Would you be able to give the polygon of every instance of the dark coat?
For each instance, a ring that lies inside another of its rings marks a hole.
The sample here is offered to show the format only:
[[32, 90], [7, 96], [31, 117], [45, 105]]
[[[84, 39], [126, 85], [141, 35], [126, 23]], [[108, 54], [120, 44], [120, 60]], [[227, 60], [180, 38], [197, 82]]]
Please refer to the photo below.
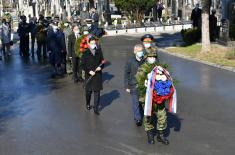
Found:
[[90, 28], [89, 26], [88, 32], [89, 30], [89, 33], [94, 35], [99, 38], [101, 38], [105, 33], [104, 29], [103, 28], [99, 28], [98, 26], [93, 24]]
[[[102, 51], [100, 48], [96, 50], [95, 55], [92, 54], [90, 50], [91, 49], [86, 49], [83, 54], [81, 60], [81, 66], [82, 68], [85, 72], [85, 79], [87, 80], [90, 76], [89, 72], [91, 71], [95, 71], [96, 68], [100, 65], [103, 60], [103, 56]], [[96, 73], [90, 82], [87, 84], [86, 89], [86, 90], [91, 91], [99, 91], [103, 89], [102, 80], [102, 71], [98, 71], [100, 72], [96, 72]], [[103, 66], [100, 67], [103, 68]]]
[[93, 26], [94, 24], [97, 28], [99, 25], [99, 14], [97, 13], [93, 13], [92, 12], [91, 17], [93, 21]]
[[192, 11], [191, 15], [191, 19], [193, 22], [193, 27], [200, 27], [201, 21], [201, 16], [202, 10], [200, 8], [196, 9], [194, 8]]
[[137, 61], [135, 56], [134, 56], [130, 58], [129, 58], [126, 64], [125, 69], [124, 80], [125, 88], [128, 89], [132, 89], [136, 87], [137, 83], [136, 77], [135, 77], [139, 68], [144, 62], [144, 60], [140, 61]]
[[40, 24], [39, 23], [36, 27], [36, 31], [35, 29], [36, 32], [36, 36], [37, 42], [42, 43], [46, 42], [47, 40], [47, 29], [44, 25]]
[[31, 36], [33, 38], [37, 37], [36, 36], [36, 27], [37, 27], [35, 23], [31, 22], [29, 24]]
[[73, 33], [69, 35], [68, 38], [68, 57], [74, 57], [72, 58], [77, 57], [75, 51], [76, 38], [74, 33]]
[[58, 64], [62, 63], [62, 52], [66, 52], [65, 40], [63, 32], [59, 30], [56, 33], [52, 30], [51, 29], [48, 33], [47, 42], [47, 47], [48, 51], [51, 51], [51, 54], [50, 59], [52, 64]]
[[29, 23], [25, 22], [21, 22], [20, 24], [19, 22], [18, 30], [17, 30], [19, 37], [23, 37], [21, 38], [28, 37], [29, 36], [30, 28], [30, 27]]

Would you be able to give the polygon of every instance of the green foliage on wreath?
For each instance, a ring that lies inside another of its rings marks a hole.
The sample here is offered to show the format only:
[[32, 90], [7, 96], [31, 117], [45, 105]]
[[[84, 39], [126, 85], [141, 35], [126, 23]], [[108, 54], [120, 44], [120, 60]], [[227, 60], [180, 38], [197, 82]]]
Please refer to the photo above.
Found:
[[83, 39], [84, 39], [85, 35], [81, 35], [78, 39], [76, 39], [75, 45], [74, 49], [75, 47], [75, 52], [77, 56], [81, 58], [82, 54], [80, 51], [80, 44]]
[[12, 19], [12, 17], [10, 13], [6, 13], [3, 15], [3, 19], [6, 19], [6, 23], [7, 22], [11, 23]]
[[144, 63], [139, 69], [136, 75], [137, 84], [137, 88], [139, 97], [139, 101], [144, 104], [146, 91], [145, 80], [147, 80], [147, 75], [152, 71], [154, 67], [158, 65], [159, 66], [161, 66], [166, 69], [169, 68], [168, 64], [164, 64], [158, 63], [152, 64]]

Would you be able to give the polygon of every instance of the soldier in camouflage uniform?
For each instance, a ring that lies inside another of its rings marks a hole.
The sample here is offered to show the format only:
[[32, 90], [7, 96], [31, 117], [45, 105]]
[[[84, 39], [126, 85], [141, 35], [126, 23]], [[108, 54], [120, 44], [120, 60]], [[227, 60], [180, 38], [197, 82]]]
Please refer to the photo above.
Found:
[[[156, 114], [157, 118], [157, 128], [158, 132], [157, 139], [158, 142], [162, 142], [163, 144], [168, 145], [169, 143], [169, 142], [164, 136], [163, 132], [167, 127], [167, 114], [165, 108], [165, 100], [163, 103], [159, 104], [152, 104], [152, 115], [150, 116], [144, 116], [144, 118], [143, 122], [146, 133], [147, 133], [148, 141], [149, 144], [153, 144], [155, 143], [154, 138], [154, 131], [155, 127], [154, 122], [154, 117]], [[138, 71], [137, 76], [143, 74], [147, 74], [143, 72], [148, 72], [152, 70], [155, 66], [159, 64], [159, 59], [158, 61], [156, 50], [146, 54], [145, 58], [146, 60], [145, 62]], [[140, 101], [144, 108], [144, 103], [145, 95], [143, 95], [140, 97]], [[141, 86], [138, 89], [140, 95], [146, 93], [141, 93], [139, 89]], [[137, 77], [138, 84], [140, 82]], [[146, 65], [147, 67], [149, 69], [146, 69]]]
[[[156, 53], [157, 49], [153, 47], [153, 45], [154, 37], [150, 34], [145, 34], [145, 35], [141, 37], [141, 41], [143, 42], [143, 45], [145, 49], [145, 54], [154, 53]], [[158, 56], [159, 55], [155, 54], [156, 56], [154, 57], [158, 58]]]

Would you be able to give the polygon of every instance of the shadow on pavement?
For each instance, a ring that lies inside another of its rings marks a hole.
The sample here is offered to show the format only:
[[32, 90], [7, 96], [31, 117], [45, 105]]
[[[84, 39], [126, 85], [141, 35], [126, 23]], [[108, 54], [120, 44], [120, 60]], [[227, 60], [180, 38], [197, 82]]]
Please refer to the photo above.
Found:
[[110, 72], [103, 72], [102, 76], [103, 84], [105, 82], [109, 82], [114, 76], [115, 75], [108, 73]]
[[101, 98], [101, 106], [100, 110], [102, 110], [108, 106], [110, 106], [113, 102], [115, 100], [119, 98], [120, 96], [120, 94], [118, 90], [114, 90], [110, 92], [102, 95]]
[[157, 38], [155, 37], [154, 41], [158, 48], [159, 47], [163, 48], [172, 47], [176, 47], [184, 45], [184, 41], [183, 43], [181, 35], [180, 33], [175, 33], [171, 34], [167, 33], [164, 33], [160, 34]]
[[33, 110], [30, 105], [34, 104], [33, 99], [39, 96], [47, 95], [51, 93], [56, 89], [60, 89], [64, 87], [66, 83], [64, 81], [57, 79], [50, 79], [50, 73], [51, 69], [48, 63], [43, 62], [30, 58], [23, 58], [18, 55], [13, 54], [12, 56], [5, 58], [0, 63], [0, 123], [0, 135], [7, 130], [8, 122], [13, 119], [21, 116], [25, 116]]
[[172, 128], [175, 132], [179, 132], [181, 128], [181, 123], [183, 119], [179, 118], [178, 116], [168, 112], [167, 115], [168, 116], [167, 123], [168, 121], [167, 125], [167, 129], [165, 131], [165, 135], [167, 136], [171, 135], [170, 134]]
[[[180, 118], [176, 115], [169, 112], [167, 112], [167, 127], [164, 131], [164, 135], [167, 137], [170, 135], [171, 131], [172, 128], [175, 132], [180, 132], [181, 128], [181, 123], [183, 119]], [[158, 119], [156, 115], [154, 115], [153, 124], [154, 122], [155, 127], [157, 127], [157, 121]], [[157, 135], [157, 128], [154, 129], [154, 134]], [[168, 109], [165, 110], [168, 111]]]

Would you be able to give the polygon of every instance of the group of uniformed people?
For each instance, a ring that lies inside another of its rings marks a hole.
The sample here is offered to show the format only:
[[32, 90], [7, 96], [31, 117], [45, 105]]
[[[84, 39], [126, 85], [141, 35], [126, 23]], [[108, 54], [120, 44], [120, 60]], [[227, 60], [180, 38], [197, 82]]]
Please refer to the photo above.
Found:
[[[105, 34], [104, 30], [98, 27], [97, 20], [98, 19], [97, 14], [92, 7], [90, 18], [86, 19], [78, 17], [74, 17], [73, 19], [64, 21], [60, 20], [59, 16], [55, 16], [53, 20], [46, 19], [43, 15], [39, 15], [39, 20], [35, 17], [29, 19], [29, 24], [27, 21], [27, 17], [23, 15], [20, 18], [19, 26], [17, 31], [20, 38], [20, 49], [19, 51], [21, 56], [26, 57], [30, 56], [34, 57], [34, 49], [35, 41], [37, 44], [37, 48], [36, 52], [39, 59], [42, 57], [46, 60], [49, 55], [50, 62], [54, 68], [52, 77], [54, 76], [73, 72], [73, 76], [74, 82], [82, 81], [81, 76], [81, 69], [79, 72], [80, 60], [82, 51], [79, 50], [84, 47], [83, 43], [80, 48], [80, 42], [84, 41], [87, 42], [85, 35], [91, 34], [96, 38], [100, 38]], [[29, 42], [31, 37], [31, 55], [30, 53]], [[75, 38], [72, 37], [72, 34], [74, 34], [76, 33]], [[72, 52], [75, 47], [76, 49], [75, 53]], [[77, 75], [77, 71], [79, 74]]]
[[[72, 73], [73, 77], [74, 83], [82, 82], [86, 81], [84, 85], [86, 93], [86, 106], [87, 110], [94, 109], [95, 114], [99, 115], [99, 110], [100, 90], [102, 90], [102, 80], [103, 56], [101, 48], [99, 44], [99, 39], [106, 33], [103, 29], [98, 27], [97, 16], [94, 12], [96, 10], [92, 9], [91, 14], [91, 18], [85, 19], [79, 17], [74, 17], [72, 21], [61, 21], [59, 17], [55, 16], [53, 20], [49, 21], [41, 15], [38, 20], [34, 17], [30, 19], [30, 23], [27, 23], [27, 20], [25, 16], [21, 16], [21, 20], [19, 24], [18, 32], [20, 39], [20, 55], [24, 57], [30, 57], [29, 48], [29, 39], [31, 35], [31, 56], [34, 57], [34, 44], [36, 39], [37, 45], [37, 55], [39, 59], [43, 56], [44, 60], [48, 57], [53, 69], [52, 73], [52, 77], [61, 76]], [[91, 106], [90, 102], [92, 93], [94, 93], [94, 106]]]

